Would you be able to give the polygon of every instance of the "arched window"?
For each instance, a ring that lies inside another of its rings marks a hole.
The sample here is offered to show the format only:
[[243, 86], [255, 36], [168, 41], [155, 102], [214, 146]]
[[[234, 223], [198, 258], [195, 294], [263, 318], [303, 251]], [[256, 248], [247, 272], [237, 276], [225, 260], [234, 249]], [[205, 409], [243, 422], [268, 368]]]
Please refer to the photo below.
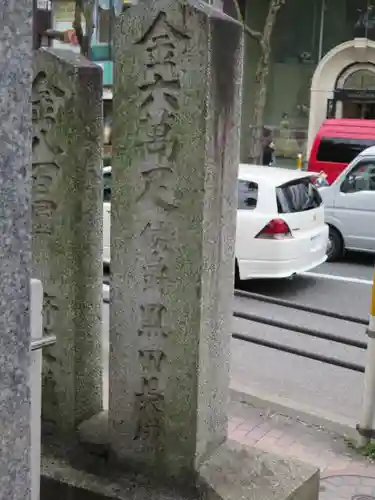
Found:
[[347, 76], [343, 83], [342, 88], [349, 90], [375, 90], [375, 70], [367, 69], [360, 69], [353, 72]]

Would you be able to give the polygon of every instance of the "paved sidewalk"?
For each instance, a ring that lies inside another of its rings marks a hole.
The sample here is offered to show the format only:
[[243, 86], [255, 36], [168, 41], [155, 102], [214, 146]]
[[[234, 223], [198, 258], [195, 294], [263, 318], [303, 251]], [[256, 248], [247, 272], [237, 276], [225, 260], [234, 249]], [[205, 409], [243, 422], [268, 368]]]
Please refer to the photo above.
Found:
[[291, 418], [277, 413], [268, 413], [264, 410], [245, 404], [231, 403], [229, 426], [229, 437], [234, 440], [246, 445], [281, 456], [295, 458], [317, 467], [321, 470], [321, 491], [319, 500], [375, 500], [375, 463], [359, 455], [356, 451], [349, 448], [343, 437], [319, 427], [309, 425], [295, 418]]

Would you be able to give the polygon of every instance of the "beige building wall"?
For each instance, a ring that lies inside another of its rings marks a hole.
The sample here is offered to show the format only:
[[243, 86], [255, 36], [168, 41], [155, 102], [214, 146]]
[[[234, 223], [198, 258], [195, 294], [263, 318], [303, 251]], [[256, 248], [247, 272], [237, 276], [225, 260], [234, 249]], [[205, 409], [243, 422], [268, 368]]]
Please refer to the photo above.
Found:
[[[347, 67], [352, 66], [353, 72], [356, 71], [356, 66], [371, 65], [375, 64], [375, 42], [365, 38], [360, 38], [345, 42], [337, 46], [327, 53], [316, 68], [311, 85], [310, 109], [309, 120], [308, 143], [307, 147], [308, 153], [311, 151], [312, 144], [316, 134], [326, 117], [327, 107], [327, 100], [333, 98], [337, 80]], [[335, 117], [340, 118], [340, 116]]]

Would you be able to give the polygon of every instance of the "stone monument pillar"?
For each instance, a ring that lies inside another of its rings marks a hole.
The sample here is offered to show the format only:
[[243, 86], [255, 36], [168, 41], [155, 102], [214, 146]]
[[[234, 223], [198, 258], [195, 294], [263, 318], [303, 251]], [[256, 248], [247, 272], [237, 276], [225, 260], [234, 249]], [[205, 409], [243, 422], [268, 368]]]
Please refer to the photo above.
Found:
[[30, 319], [29, 315], [30, 297], [31, 236], [30, 205], [31, 188], [29, 166], [31, 162], [31, 61], [32, 39], [31, 25], [32, 15], [32, 3], [27, 0], [17, 2], [0, 2], [1, 29], [0, 34], [0, 186], [1, 193], [0, 212], [0, 396], [0, 499], [28, 500], [31, 498], [30, 489], [30, 389], [29, 385], [30, 365]]
[[115, 54], [111, 268], [112, 282], [110, 322], [109, 427], [111, 448], [118, 460], [143, 471], [148, 469], [159, 476], [170, 476], [180, 481], [191, 480], [200, 463], [226, 439], [230, 341], [233, 287], [234, 251], [237, 188], [236, 183], [239, 158], [240, 87], [242, 60], [242, 29], [235, 21], [201, 2], [203, 10], [180, 0], [140, 0], [138, 4], [122, 14], [117, 23], [115, 37]]
[[[95, 469], [91, 453], [99, 453], [100, 476], [94, 480], [79, 473], [84, 488], [123, 500], [131, 498], [203, 498], [207, 500], [318, 500], [319, 478], [316, 470], [290, 460], [285, 460], [227, 441], [227, 413], [233, 286], [235, 228], [237, 205], [237, 177], [239, 158], [240, 90], [241, 85], [243, 29], [237, 22], [201, 0], [139, 0], [118, 17], [114, 39], [115, 59], [112, 187], [110, 343], [109, 364], [109, 409], [82, 423], [79, 428], [80, 439], [89, 453], [90, 472]], [[59, 478], [61, 474], [53, 457], [52, 463]], [[162, 481], [162, 489], [152, 479]]]
[[43, 372], [43, 428], [51, 427], [53, 432], [74, 433], [78, 424], [101, 410], [101, 299], [102, 277], [102, 182], [101, 159], [102, 123], [102, 69], [81, 56], [68, 51], [41, 48], [34, 56], [34, 77], [32, 91], [33, 121], [32, 210], [32, 227], [33, 277], [42, 280], [44, 290], [43, 327], [45, 335], [54, 334], [57, 340], [55, 345], [44, 350]]

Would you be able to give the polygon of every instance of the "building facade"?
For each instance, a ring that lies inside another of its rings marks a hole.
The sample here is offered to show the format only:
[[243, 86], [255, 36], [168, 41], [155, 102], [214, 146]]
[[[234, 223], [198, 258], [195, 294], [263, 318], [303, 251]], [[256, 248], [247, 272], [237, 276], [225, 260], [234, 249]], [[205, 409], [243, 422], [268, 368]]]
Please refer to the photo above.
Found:
[[[278, 15], [273, 31], [270, 70], [267, 88], [267, 104], [265, 112], [265, 126], [273, 135], [278, 157], [290, 159], [301, 153], [307, 156], [315, 134], [326, 117], [375, 119], [375, 0], [287, 0]], [[113, 71], [111, 48], [113, 12], [111, 0], [96, 0], [94, 36], [92, 42], [92, 59], [102, 66], [104, 78], [105, 156], [110, 155], [111, 109]], [[241, 142], [241, 159], [247, 161], [256, 89], [255, 76], [260, 53], [259, 42], [246, 36], [245, 50]], [[240, 9], [247, 25], [253, 29], [262, 32], [271, 0], [239, 0]], [[53, 0], [52, 5], [53, 27], [59, 30], [71, 29], [74, 15], [74, 0]], [[236, 18], [235, 0], [209, 0], [214, 6], [223, 5], [224, 11]], [[54, 46], [59, 46], [59, 42], [54, 42]]]
[[[295, 158], [299, 152], [307, 156], [314, 136], [326, 117], [375, 119], [375, 0], [287, 0], [279, 12], [272, 36], [272, 50], [265, 116], [265, 125], [274, 135], [278, 157]], [[260, 53], [258, 42], [247, 37], [245, 53], [241, 152], [242, 160], [246, 161], [254, 107], [255, 75]], [[245, 8], [246, 23], [255, 30], [263, 31], [270, 0], [247, 0]]]

